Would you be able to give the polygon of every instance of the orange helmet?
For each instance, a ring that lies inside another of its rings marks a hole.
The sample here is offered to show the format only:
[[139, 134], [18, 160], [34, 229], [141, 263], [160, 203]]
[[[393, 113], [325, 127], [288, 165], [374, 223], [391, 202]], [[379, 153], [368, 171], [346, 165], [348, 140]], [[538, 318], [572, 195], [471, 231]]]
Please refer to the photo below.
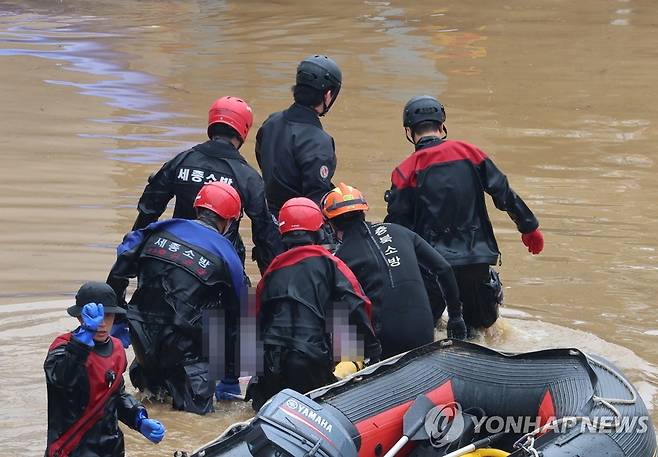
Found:
[[324, 216], [330, 219], [346, 213], [356, 211], [367, 211], [368, 207], [367, 203], [361, 192], [357, 189], [341, 182], [338, 186], [329, 192], [324, 196], [321, 204]]

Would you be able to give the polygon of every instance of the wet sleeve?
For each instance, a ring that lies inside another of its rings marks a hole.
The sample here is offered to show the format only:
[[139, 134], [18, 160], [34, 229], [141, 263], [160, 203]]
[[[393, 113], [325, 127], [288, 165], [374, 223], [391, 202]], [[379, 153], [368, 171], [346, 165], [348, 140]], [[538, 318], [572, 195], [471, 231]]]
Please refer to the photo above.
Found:
[[149, 224], [158, 220], [158, 219], [166, 209], [168, 202], [174, 197], [173, 178], [173, 173], [175, 172], [174, 159], [164, 164], [162, 168], [148, 178], [148, 182], [138, 203], [138, 215], [134, 224], [132, 230], [140, 229], [145, 227]]
[[123, 377], [121, 375], [120, 380], [121, 384], [118, 390], [119, 399], [118, 397], [117, 407], [118, 419], [131, 428], [136, 430], [135, 425], [135, 421], [138, 409], [145, 409], [143, 405], [130, 394], [125, 391], [125, 385]]
[[72, 389], [87, 381], [86, 374], [85, 363], [91, 351], [90, 347], [71, 339], [70, 341], [54, 348], [50, 350], [44, 363], [44, 368], [47, 384], [60, 388], [67, 389]]
[[460, 315], [462, 312], [458, 285], [452, 268], [442, 255], [416, 233], [409, 232], [409, 235], [413, 237], [416, 255], [420, 264], [429, 271], [433, 278], [437, 280], [447, 306], [449, 317]]
[[268, 209], [265, 197], [263, 179], [254, 171], [252, 175], [248, 180], [245, 191], [249, 193], [244, 210], [251, 221], [252, 231], [252, 239], [254, 244], [253, 255], [253, 261], [255, 259], [262, 275], [273, 259], [284, 250], [283, 246], [276, 222]]
[[491, 159], [486, 158], [477, 166], [479, 174], [485, 190], [492, 198], [497, 209], [507, 212], [509, 216], [516, 225], [519, 232], [524, 233], [528, 233], [537, 229], [539, 225], [538, 221], [532, 212], [518, 194], [515, 193], [509, 185], [507, 178], [496, 166]]
[[391, 178], [392, 184], [390, 190], [385, 193], [384, 199], [387, 203], [387, 214], [383, 222], [398, 224], [413, 230], [414, 226], [415, 192], [415, 188], [409, 185], [408, 178], [398, 167], [393, 172]]
[[298, 141], [296, 152], [296, 160], [302, 176], [302, 192], [304, 196], [312, 200], [319, 205], [323, 196], [333, 188], [332, 179], [336, 169], [337, 162], [333, 138], [326, 134], [296, 140]]
[[117, 248], [117, 259], [110, 271], [106, 283], [112, 287], [116, 294], [120, 304], [126, 304], [125, 296], [126, 290], [129, 284], [129, 279], [138, 275], [138, 261], [142, 246], [147, 237], [147, 230], [139, 230], [130, 232], [124, 236], [122, 243]]
[[375, 334], [371, 323], [370, 316], [371, 302], [364, 293], [356, 278], [349, 268], [339, 260], [335, 264], [335, 276], [334, 302], [343, 304], [349, 312], [349, 320], [350, 324], [355, 326], [358, 334], [364, 340], [364, 355], [372, 363], [379, 361], [381, 356], [381, 346]]

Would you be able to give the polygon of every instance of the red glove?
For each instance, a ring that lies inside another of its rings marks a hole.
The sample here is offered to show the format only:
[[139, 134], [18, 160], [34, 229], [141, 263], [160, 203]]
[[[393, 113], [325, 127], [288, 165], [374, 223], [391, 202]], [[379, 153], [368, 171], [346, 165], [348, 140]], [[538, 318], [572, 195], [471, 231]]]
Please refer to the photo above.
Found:
[[528, 251], [535, 255], [539, 254], [543, 250], [544, 244], [544, 240], [543, 235], [539, 229], [537, 229], [529, 233], [522, 234], [521, 238], [524, 245], [528, 247]]

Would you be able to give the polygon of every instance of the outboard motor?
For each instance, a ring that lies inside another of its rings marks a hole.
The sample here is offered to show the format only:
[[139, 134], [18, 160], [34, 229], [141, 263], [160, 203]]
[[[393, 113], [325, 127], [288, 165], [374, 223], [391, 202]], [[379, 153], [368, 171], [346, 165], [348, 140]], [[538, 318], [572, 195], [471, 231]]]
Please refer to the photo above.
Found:
[[[230, 430], [227, 435], [190, 457], [211, 457], [215, 456], [230, 457], [244, 456], [264, 457], [358, 457], [359, 433], [343, 414], [327, 404], [320, 405], [309, 398], [290, 389], [285, 389], [272, 398], [264, 405], [250, 424], [237, 429]], [[234, 439], [225, 439], [229, 436]]]

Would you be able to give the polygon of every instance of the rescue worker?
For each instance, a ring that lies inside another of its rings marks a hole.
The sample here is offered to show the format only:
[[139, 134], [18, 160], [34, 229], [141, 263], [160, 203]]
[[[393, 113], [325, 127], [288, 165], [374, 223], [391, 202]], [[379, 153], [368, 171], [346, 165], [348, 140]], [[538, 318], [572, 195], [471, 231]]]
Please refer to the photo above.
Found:
[[475, 146], [459, 141], [447, 140], [445, 107], [436, 99], [430, 96], [420, 96], [411, 98], [404, 107], [403, 122], [407, 139], [415, 145], [415, 152], [393, 170], [391, 180], [393, 185], [384, 198], [388, 203], [388, 214], [384, 221], [401, 224], [416, 232], [440, 252], [453, 268], [459, 287], [464, 319], [469, 328], [489, 327], [498, 319], [498, 307], [502, 302], [502, 286], [494, 269], [489, 266], [498, 263], [500, 254], [486, 207], [484, 196], [485, 192], [491, 196], [497, 209], [507, 212], [521, 234], [522, 241], [532, 254], [540, 254], [544, 243], [537, 219], [518, 194], [512, 190], [506, 177], [486, 154]]
[[337, 163], [333, 138], [323, 130], [319, 117], [326, 115], [337, 98], [342, 82], [342, 74], [337, 64], [329, 57], [322, 55], [315, 55], [302, 60], [297, 67], [296, 83], [293, 89], [294, 102], [288, 109], [270, 115], [258, 131], [256, 139], [256, 157], [264, 178], [266, 197], [271, 211], [277, 218], [280, 209], [287, 200], [296, 197], [307, 197], [319, 205], [321, 199], [333, 186], [331, 182]]
[[[370, 319], [370, 301], [364, 294], [357, 280], [347, 266], [319, 244], [324, 233], [321, 229], [323, 222], [321, 211], [312, 200], [298, 196], [285, 203], [279, 213], [280, 228], [287, 251], [276, 257], [258, 284], [256, 297], [257, 319], [264, 348], [264, 374], [251, 383], [247, 391], [247, 399], [253, 398], [253, 409], [258, 410], [264, 402], [284, 388], [291, 388], [303, 393], [335, 381], [333, 374], [334, 362], [340, 355], [357, 356], [358, 348], [336, 347], [347, 340], [360, 340], [364, 346], [362, 355], [371, 362], [379, 361], [381, 349], [372, 329]], [[357, 331], [351, 336], [349, 326]]]
[[[176, 196], [173, 218], [195, 219], [193, 204], [195, 198], [204, 183], [218, 181], [232, 185], [238, 191], [244, 211], [251, 220], [254, 249], [252, 257], [256, 260], [262, 273], [276, 255], [283, 251], [276, 224], [267, 207], [262, 179], [256, 170], [252, 168], [239, 151], [246, 138], [253, 123], [253, 115], [250, 106], [240, 98], [227, 96], [217, 99], [209, 109], [207, 131], [209, 140], [177, 155], [163, 165], [161, 169], [151, 176], [138, 204], [139, 213], [132, 230], [144, 228], [150, 223], [157, 221], [165, 210], [169, 201]], [[240, 218], [236, 219], [225, 235], [234, 244], [244, 266], [245, 256], [245, 248], [239, 233]]]
[[118, 426], [118, 420], [140, 433], [154, 443], [161, 442], [165, 433], [165, 427], [158, 421], [149, 418], [145, 407], [125, 391], [123, 377], [127, 364], [125, 351], [119, 340], [109, 335], [115, 316], [125, 315], [125, 310], [118, 306], [115, 293], [106, 283], [88, 282], [81, 287], [76, 296], [74, 305], [68, 308], [67, 313], [79, 321], [80, 325], [76, 330], [58, 336], [50, 346], [44, 365], [47, 386], [48, 404], [48, 424], [46, 457], [64, 456], [79, 457], [124, 457], [124, 440], [122, 431]]
[[458, 287], [450, 266], [442, 256], [417, 234], [397, 224], [365, 222], [365, 213], [368, 209], [368, 205], [360, 190], [341, 183], [323, 198], [323, 213], [330, 222], [342, 243], [335, 254], [351, 269], [372, 303], [372, 321], [374, 330], [381, 343], [383, 358], [387, 358], [434, 341], [434, 321], [440, 317], [433, 313], [418, 263], [437, 273], [448, 309], [448, 336], [463, 340], [466, 336], [466, 328], [461, 312]]
[[209, 361], [202, 351], [202, 317], [205, 310], [224, 310], [226, 314], [226, 361], [228, 374], [232, 375], [240, 299], [246, 288], [242, 265], [234, 248], [224, 235], [241, 213], [240, 199], [236, 190], [227, 183], [212, 182], [202, 187], [193, 205], [197, 213], [197, 220], [173, 219], [151, 224], [145, 228], [128, 233], [117, 249], [118, 257], [108, 277], [108, 282], [123, 301], [130, 278], [138, 276], [138, 285], [128, 305], [128, 316], [136, 359], [130, 370], [131, 382], [141, 390], [157, 393], [164, 388], [172, 398], [174, 408], [200, 414], [213, 411], [212, 397], [215, 386], [213, 380], [208, 379]]

